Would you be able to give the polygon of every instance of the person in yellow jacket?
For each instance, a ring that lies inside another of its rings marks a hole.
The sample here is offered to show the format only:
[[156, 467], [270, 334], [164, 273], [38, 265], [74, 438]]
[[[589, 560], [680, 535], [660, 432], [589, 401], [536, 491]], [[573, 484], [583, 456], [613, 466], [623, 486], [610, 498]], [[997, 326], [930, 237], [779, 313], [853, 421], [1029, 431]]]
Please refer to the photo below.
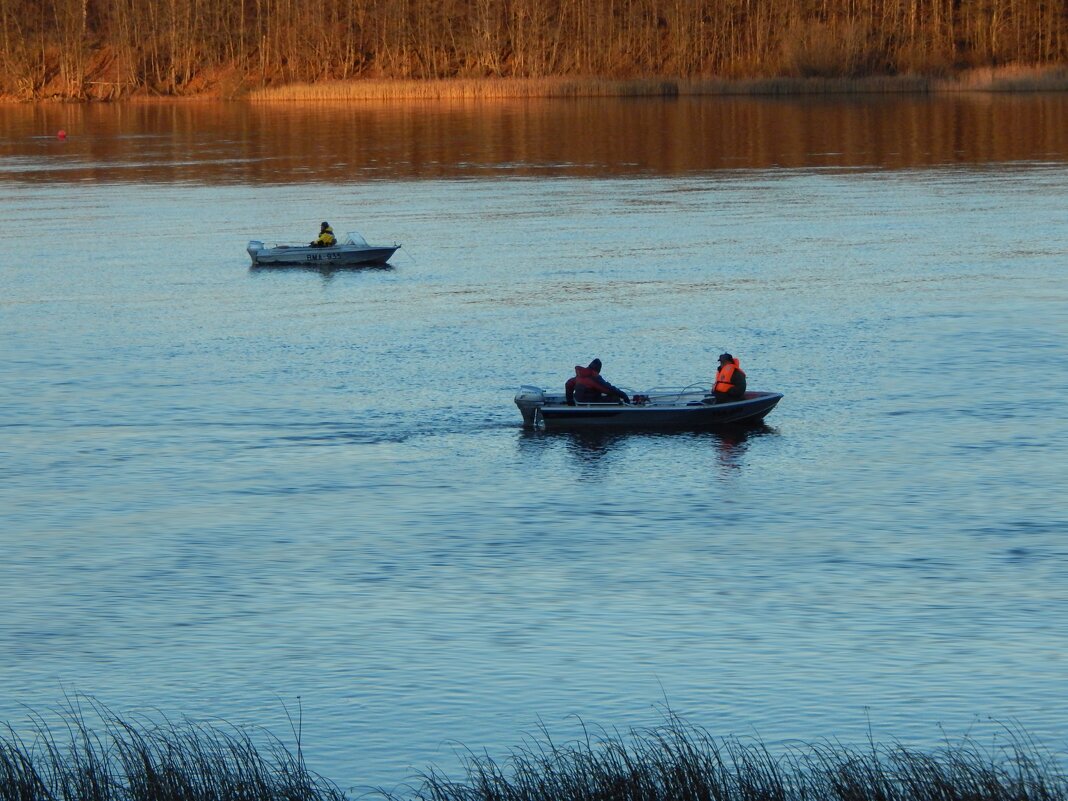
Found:
[[324, 221], [321, 225], [321, 230], [317, 239], [310, 243], [310, 247], [331, 247], [337, 244], [336, 238], [328, 222]]
[[719, 356], [719, 366], [713, 388], [714, 402], [721, 403], [743, 399], [746, 389], [746, 374], [741, 370], [739, 360], [728, 353], [724, 353]]

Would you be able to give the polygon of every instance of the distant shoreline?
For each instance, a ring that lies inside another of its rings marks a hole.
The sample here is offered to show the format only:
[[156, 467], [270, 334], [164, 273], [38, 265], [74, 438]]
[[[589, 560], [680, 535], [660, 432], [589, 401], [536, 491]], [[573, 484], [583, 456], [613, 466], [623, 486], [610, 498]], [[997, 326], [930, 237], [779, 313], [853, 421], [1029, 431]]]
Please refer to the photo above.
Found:
[[1068, 92], [1068, 68], [975, 68], [951, 77], [929, 77], [913, 75], [836, 78], [686, 79], [666, 77], [624, 80], [592, 78], [395, 80], [332, 81], [307, 84], [293, 84], [254, 90], [246, 95], [252, 102], [303, 101], [421, 100], [539, 98], [747, 96], [848, 95], [855, 94], [920, 94], [958, 92]]
[[1030, 67], [1010, 66], [968, 69], [950, 76], [897, 75], [844, 78], [818, 78], [690, 79], [667, 77], [625, 79], [556, 77], [538, 78], [363, 79], [291, 84], [226, 92], [216, 83], [197, 93], [186, 95], [135, 94], [116, 99], [55, 97], [28, 99], [0, 95], [0, 102], [11, 104], [128, 102], [157, 103], [238, 100], [258, 103], [306, 101], [325, 102], [436, 100], [480, 100], [623, 97], [771, 96], [795, 96], [885, 94], [938, 94], [968, 92], [1007, 93], [1068, 92], [1068, 67]]

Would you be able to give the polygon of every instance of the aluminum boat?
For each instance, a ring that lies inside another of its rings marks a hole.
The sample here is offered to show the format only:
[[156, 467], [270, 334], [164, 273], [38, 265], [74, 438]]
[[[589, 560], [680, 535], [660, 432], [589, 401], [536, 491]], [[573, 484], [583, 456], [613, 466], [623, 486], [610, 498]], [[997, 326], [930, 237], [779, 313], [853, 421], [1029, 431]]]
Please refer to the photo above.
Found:
[[401, 247], [398, 243], [390, 246], [371, 245], [357, 232], [346, 233], [345, 241], [333, 246], [325, 247], [312, 247], [308, 245], [278, 244], [267, 244], [259, 240], [253, 240], [248, 243], [247, 250], [254, 266], [285, 266], [292, 265], [351, 266], [383, 264]]
[[730, 425], [742, 425], [760, 422], [784, 396], [779, 393], [763, 391], [747, 391], [742, 399], [726, 402], [715, 402], [708, 388], [695, 386], [677, 388], [665, 387], [632, 394], [630, 403], [583, 403], [567, 404], [564, 393], [550, 393], [536, 386], [523, 385], [516, 394], [514, 400], [523, 417], [524, 425], [528, 427], [542, 427], [549, 430], [604, 429], [671, 429], [698, 430]]

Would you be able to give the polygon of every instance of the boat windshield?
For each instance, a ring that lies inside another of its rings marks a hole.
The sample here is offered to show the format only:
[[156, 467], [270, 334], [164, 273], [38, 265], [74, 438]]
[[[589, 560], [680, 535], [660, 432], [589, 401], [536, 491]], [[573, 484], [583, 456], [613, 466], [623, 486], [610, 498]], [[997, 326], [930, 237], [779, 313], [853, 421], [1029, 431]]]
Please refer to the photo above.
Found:
[[349, 244], [361, 246], [368, 246], [367, 242], [362, 235], [357, 232], [348, 232], [346, 235], [347, 239], [345, 244]]

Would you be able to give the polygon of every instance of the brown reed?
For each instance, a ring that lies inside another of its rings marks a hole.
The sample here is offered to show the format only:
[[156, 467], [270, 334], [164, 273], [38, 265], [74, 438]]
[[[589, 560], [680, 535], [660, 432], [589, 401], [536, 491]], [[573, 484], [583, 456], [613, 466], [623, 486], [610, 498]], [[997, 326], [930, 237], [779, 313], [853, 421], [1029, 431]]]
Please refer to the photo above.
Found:
[[953, 77], [935, 78], [916, 75], [820, 78], [814, 77], [783, 77], [745, 80], [655, 78], [620, 80], [602, 78], [498, 78], [419, 80], [405, 79], [364, 79], [291, 84], [254, 90], [247, 97], [252, 102], [311, 101], [316, 102], [414, 100], [484, 100], [514, 98], [655, 97], [734, 95], [790, 95], [947, 92], [975, 91], [1006, 92], [1068, 91], [1068, 69], [1007, 66], [965, 71]]

